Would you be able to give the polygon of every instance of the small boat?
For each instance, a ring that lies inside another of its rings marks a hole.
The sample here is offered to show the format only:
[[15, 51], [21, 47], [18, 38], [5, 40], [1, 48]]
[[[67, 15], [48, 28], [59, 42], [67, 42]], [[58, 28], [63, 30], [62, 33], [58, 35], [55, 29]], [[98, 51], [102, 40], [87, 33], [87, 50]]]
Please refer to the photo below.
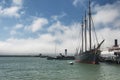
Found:
[[51, 57], [49, 56], [48, 55], [47, 60], [74, 60], [76, 58], [73, 56], [68, 56], [62, 55], [62, 53], [60, 53], [60, 55], [55, 57]]
[[75, 64], [73, 62], [69, 62], [70, 66], [71, 65]]
[[67, 49], [65, 49], [65, 54], [64, 55], [61, 53], [59, 53], [59, 55], [55, 57], [48, 56], [47, 59], [48, 60], [74, 60], [76, 58], [73, 56], [68, 56], [67, 53]]
[[48, 56], [47, 59], [48, 60], [55, 60], [57, 58], [55, 57]]

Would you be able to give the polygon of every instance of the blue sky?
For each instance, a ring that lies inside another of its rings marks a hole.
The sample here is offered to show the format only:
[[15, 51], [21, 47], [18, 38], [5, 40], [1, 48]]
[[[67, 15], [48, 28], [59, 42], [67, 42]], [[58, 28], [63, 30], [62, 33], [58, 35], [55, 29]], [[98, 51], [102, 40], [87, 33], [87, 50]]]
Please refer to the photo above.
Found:
[[[70, 53], [74, 53], [77, 46], [79, 30], [80, 30], [81, 20], [85, 12], [85, 10], [88, 6], [88, 0], [34, 0], [36, 1], [30, 0], [0, 0], [0, 50], [0, 54], [37, 54], [41, 52], [42, 53], [54, 53], [54, 46], [56, 41], [57, 43], [58, 52], [64, 52], [64, 49], [67, 48], [69, 52]], [[103, 47], [106, 47], [111, 46], [114, 40], [114, 38], [120, 39], [120, 37], [118, 36], [120, 28], [120, 22], [119, 24], [120, 18], [119, 11], [120, 5], [120, 1], [118, 0], [92, 0], [92, 8], [94, 23], [100, 40], [104, 38], [107, 40]], [[111, 37], [108, 35], [112, 35]], [[102, 34], [102, 38], [101, 37]]]

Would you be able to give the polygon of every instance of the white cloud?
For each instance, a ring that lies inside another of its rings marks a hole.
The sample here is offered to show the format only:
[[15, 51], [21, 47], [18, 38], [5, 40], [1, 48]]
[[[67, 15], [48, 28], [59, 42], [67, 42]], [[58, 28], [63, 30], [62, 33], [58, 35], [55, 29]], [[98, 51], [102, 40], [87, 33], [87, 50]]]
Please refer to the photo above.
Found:
[[52, 32], [56, 32], [65, 31], [63, 30], [67, 28], [67, 27], [63, 25], [62, 24], [60, 21], [58, 21], [54, 23], [48, 28], [48, 31]]
[[82, 5], [86, 10], [87, 8], [85, 4], [85, 2], [87, 0], [73, 0], [73, 5], [76, 7], [80, 5]]
[[21, 6], [23, 4], [23, 0], [13, 0], [13, 4], [16, 5]]
[[[78, 35], [77, 35], [79, 32], [79, 25], [80, 27], [79, 23], [74, 24], [66, 26], [64, 25], [59, 24], [61, 23], [59, 22], [60, 23], [55, 23], [61, 25], [62, 26], [57, 27], [54, 29], [58, 29], [56, 28], [61, 29], [64, 30], [63, 31], [64, 33], [55, 32], [55, 35], [52, 35], [52, 33], [48, 33], [42, 34], [37, 38], [20, 39], [12, 38], [9, 39], [3, 42], [4, 41], [0, 41], [0, 45], [1, 43], [0, 48], [1, 46], [0, 51], [1, 51], [5, 53], [12, 54], [12, 53], [15, 54], [13, 53], [20, 54], [31, 54], [46, 53], [54, 53], [55, 51], [55, 45], [56, 43], [57, 44], [57, 54], [61, 53], [59, 52], [64, 52], [64, 49], [67, 48], [69, 53], [74, 53], [74, 51], [77, 45], [76, 42], [78, 39], [77, 40]], [[52, 25], [52, 27], [54, 27], [57, 25]], [[60, 42], [55, 43], [57, 42], [55, 41], [62, 41], [59, 43]], [[13, 33], [14, 35], [14, 30]], [[62, 27], [60, 28], [59, 27], [60, 27]], [[62, 28], [65, 28], [63, 29]]]
[[105, 39], [105, 41], [102, 46], [102, 48], [106, 49], [108, 47], [112, 47], [114, 44], [114, 39], [118, 39], [118, 43], [120, 46], [120, 38], [119, 33], [120, 35], [120, 29], [110, 29], [109, 27], [105, 27], [107, 28], [104, 28], [100, 30], [97, 32], [98, 34], [99, 41], [103, 39]]
[[44, 26], [47, 24], [48, 24], [48, 20], [44, 18], [38, 18], [34, 20], [31, 25], [28, 26], [27, 29], [33, 31], [31, 32], [35, 32], [39, 30]]
[[71, 39], [74, 38], [72, 39], [76, 38], [77, 35], [78, 37], [79, 29], [80, 24], [78, 23], [74, 23], [70, 25], [66, 26], [64, 25], [59, 21], [57, 21], [57, 22], [53, 24], [48, 28], [48, 32], [54, 33], [58, 39], [59, 40], [63, 41], [64, 43], [65, 39]]
[[16, 24], [14, 28], [15, 30], [20, 29], [24, 27], [22, 24]]
[[74, 6], [77, 6], [80, 1], [81, 0], [74, 0], [73, 3]]
[[[24, 11], [21, 11], [22, 7], [22, 0], [13, 0], [13, 2], [11, 3], [9, 3], [11, 5], [7, 7], [3, 7], [4, 4], [3, 3], [0, 7], [0, 16], [5, 17], [14, 17], [18, 18], [22, 15], [20, 14]], [[4, 3], [6, 3], [5, 1]], [[8, 4], [8, 3], [7, 3], [7, 4]]]
[[12, 35], [15, 35], [17, 32], [14, 30], [10, 31], [11, 36]]
[[51, 16], [52, 19], [56, 21], [60, 19], [61, 18], [62, 18], [67, 15], [67, 14], [63, 12], [62, 14], [58, 15]]
[[104, 23], [102, 24], [110, 23], [118, 17], [118, 15], [119, 15], [117, 10], [110, 10], [112, 9], [108, 10], [103, 10], [103, 8], [100, 12], [99, 10], [98, 13], [93, 17], [95, 17], [95, 21], [98, 23]]
[[50, 26], [50, 28], [48, 28], [48, 31], [52, 33], [54, 33], [55, 41], [56, 43], [57, 41], [57, 52], [60, 53], [60, 52], [63, 53], [65, 48], [67, 48], [69, 53], [74, 53], [76, 48], [78, 45], [77, 46], [78, 42], [78, 38], [80, 37], [78, 37], [80, 30], [79, 32], [80, 28], [79, 30], [80, 24], [78, 23], [74, 23], [70, 25], [64, 25], [59, 21], [57, 21], [57, 22]]
[[3, 16], [5, 16], [10, 17], [8, 16], [13, 17], [20, 17], [19, 11], [20, 9], [20, 7], [14, 6], [11, 7], [2, 9], [1, 7], [0, 12], [0, 14]]
[[[101, 25], [99, 24], [106, 25], [107, 25], [111, 23], [115, 25], [117, 25], [113, 23], [119, 22], [118, 21], [120, 17], [119, 13], [120, 11], [120, 3], [118, 0], [117, 2], [111, 5], [112, 4], [108, 4], [101, 6], [100, 5], [94, 6], [94, 12], [96, 13], [93, 17], [96, 25]], [[114, 27], [115, 27], [115, 26], [114, 25]]]
[[50, 42], [51, 40], [52, 42], [52, 36], [48, 34], [49, 35], [46, 34], [36, 39], [31, 38], [25, 39], [17, 39], [13, 38], [9, 39], [5, 42], [0, 42], [1, 45], [0, 45], [2, 48], [1, 47], [0, 51], [10, 53], [12, 53], [15, 54], [13, 53], [20, 54], [18, 53], [23, 54], [36, 54], [44, 52], [42, 53], [48, 53], [53, 51], [54, 50], [53, 47], [54, 43]]
[[25, 25], [20, 24], [16, 24], [12, 29], [10, 32], [10, 36], [11, 35], [21, 34], [18, 30], [22, 29], [24, 26]]

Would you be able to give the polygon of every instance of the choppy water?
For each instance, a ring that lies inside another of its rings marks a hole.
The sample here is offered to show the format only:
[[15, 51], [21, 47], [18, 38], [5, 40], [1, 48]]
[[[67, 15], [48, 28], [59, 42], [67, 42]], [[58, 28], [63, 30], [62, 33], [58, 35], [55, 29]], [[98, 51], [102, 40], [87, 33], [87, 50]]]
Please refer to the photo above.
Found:
[[100, 65], [82, 64], [74, 63], [76, 64], [72, 65], [67, 64], [71, 61], [64, 61], [52, 60], [48, 60], [40, 58], [30, 57], [0, 57], [0, 80], [120, 80], [120, 65], [113, 64], [109, 64], [101, 63]]

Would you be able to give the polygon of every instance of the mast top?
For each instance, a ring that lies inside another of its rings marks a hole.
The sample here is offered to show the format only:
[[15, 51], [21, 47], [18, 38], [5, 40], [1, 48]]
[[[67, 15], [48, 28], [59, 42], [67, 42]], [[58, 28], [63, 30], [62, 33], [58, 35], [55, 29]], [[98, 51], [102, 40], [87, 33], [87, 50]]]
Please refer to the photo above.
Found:
[[82, 17], [82, 23], [81, 25], [83, 28], [84, 22]]
[[90, 46], [89, 44], [90, 47], [90, 51], [91, 49], [92, 40], [91, 35], [91, 5], [90, 7], [91, 3], [91, 0], [89, 0], [89, 40]]
[[89, 9], [89, 14], [91, 14], [91, 0], [89, 0], [89, 5], [88, 3]]
[[91, 4], [91, 0], [89, 0], [89, 4]]

